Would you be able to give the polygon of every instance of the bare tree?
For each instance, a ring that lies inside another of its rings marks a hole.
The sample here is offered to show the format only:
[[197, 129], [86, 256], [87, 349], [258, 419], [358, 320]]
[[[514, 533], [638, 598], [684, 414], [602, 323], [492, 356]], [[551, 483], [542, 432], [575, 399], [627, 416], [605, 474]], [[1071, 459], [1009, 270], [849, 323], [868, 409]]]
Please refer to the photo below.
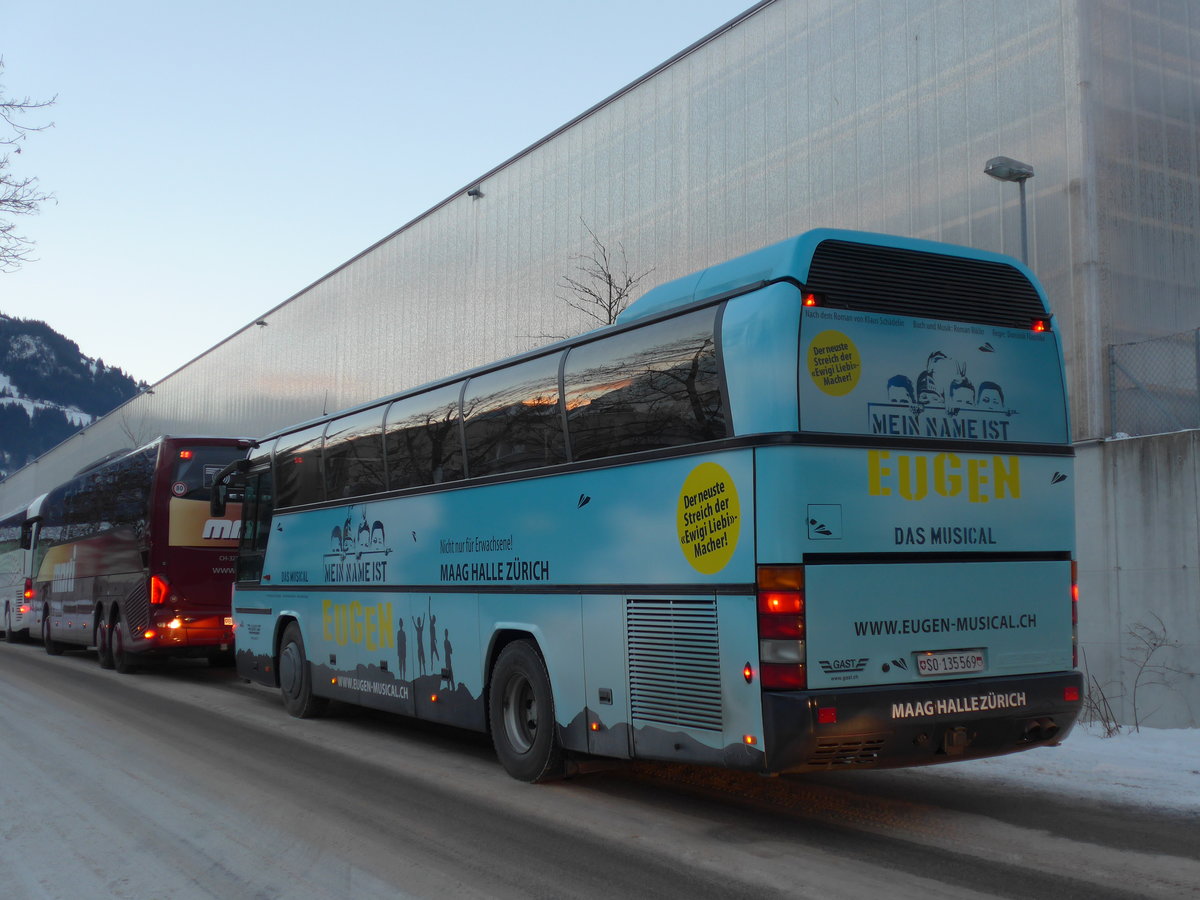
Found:
[[[9, 171], [11, 156], [22, 152], [21, 144], [31, 132], [38, 132], [53, 126], [53, 122], [40, 125], [25, 125], [21, 120], [28, 112], [44, 109], [54, 104], [57, 97], [42, 101], [33, 101], [28, 97], [9, 99], [0, 82], [0, 146], [3, 150], [0, 160], [0, 272], [14, 271], [30, 258], [33, 242], [16, 232], [16, 226], [9, 216], [35, 214], [45, 201], [52, 199], [52, 195], [43, 192], [39, 189], [36, 178], [16, 176]], [[0, 57], [0, 75], [4, 64]]]
[[623, 245], [618, 241], [614, 253], [581, 218], [583, 226], [591, 238], [591, 251], [574, 255], [569, 258], [575, 263], [575, 274], [562, 276], [557, 286], [562, 291], [556, 297], [603, 326], [612, 324], [629, 303], [632, 291], [645, 277], [654, 271], [652, 267], [635, 275], [631, 274]]

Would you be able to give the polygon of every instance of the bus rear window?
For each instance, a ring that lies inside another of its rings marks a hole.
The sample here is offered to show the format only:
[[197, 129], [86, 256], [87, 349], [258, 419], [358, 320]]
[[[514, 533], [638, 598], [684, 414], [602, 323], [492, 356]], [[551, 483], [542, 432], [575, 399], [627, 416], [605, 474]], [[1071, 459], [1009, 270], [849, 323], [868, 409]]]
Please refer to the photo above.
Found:
[[209, 500], [215, 476], [229, 463], [244, 456], [246, 451], [235, 446], [181, 446], [167, 451], [173, 455], [172, 486], [172, 496], [195, 500]]

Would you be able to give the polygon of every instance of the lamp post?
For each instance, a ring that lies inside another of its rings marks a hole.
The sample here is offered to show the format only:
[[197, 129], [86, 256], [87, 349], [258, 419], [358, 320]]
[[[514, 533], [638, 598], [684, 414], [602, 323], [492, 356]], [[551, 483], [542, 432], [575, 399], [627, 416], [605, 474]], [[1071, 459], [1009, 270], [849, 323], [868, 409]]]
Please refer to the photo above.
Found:
[[1025, 181], [1034, 176], [1034, 170], [1031, 165], [1003, 156], [999, 156], [991, 159], [986, 163], [984, 173], [1000, 181], [1017, 182], [1020, 193], [1022, 262], [1028, 265], [1028, 233], [1026, 204]]

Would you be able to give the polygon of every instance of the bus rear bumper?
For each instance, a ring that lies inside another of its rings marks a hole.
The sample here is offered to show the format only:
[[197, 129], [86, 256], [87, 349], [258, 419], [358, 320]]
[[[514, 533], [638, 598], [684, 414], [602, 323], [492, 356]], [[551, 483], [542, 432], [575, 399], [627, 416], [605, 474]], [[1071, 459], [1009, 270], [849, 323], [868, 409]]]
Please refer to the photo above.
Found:
[[914, 766], [999, 755], [1039, 746], [1054, 745], [1067, 737], [1081, 710], [1082, 674], [1070, 672], [986, 679], [810, 691], [763, 693], [763, 706], [767, 772], [786, 772]]
[[233, 652], [234, 638], [231, 620], [227, 615], [180, 615], [154, 622], [131, 642], [130, 651], [138, 654], [180, 657], [203, 657], [216, 652]]

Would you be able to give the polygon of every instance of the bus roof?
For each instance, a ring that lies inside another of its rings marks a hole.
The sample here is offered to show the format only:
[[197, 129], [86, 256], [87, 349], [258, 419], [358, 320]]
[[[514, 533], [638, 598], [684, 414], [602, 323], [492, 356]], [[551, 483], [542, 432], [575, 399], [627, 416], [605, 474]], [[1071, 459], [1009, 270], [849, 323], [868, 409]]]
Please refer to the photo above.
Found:
[[980, 260], [1012, 266], [1036, 285], [1031, 272], [1015, 258], [973, 248], [888, 234], [821, 228], [810, 231], [655, 287], [627, 307], [616, 320], [621, 324], [663, 313], [673, 308], [785, 279], [794, 279], [802, 284], [808, 281], [809, 270], [816, 247], [827, 239]]

